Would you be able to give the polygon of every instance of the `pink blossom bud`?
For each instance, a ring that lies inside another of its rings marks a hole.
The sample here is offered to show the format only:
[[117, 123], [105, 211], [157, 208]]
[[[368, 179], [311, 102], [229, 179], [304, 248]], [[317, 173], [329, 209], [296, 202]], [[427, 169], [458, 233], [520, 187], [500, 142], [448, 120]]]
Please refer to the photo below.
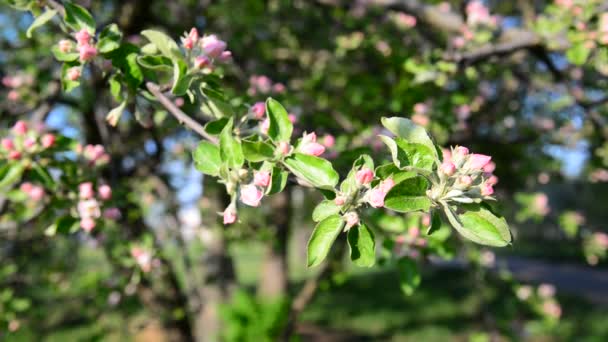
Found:
[[254, 184], [258, 186], [265, 187], [267, 187], [270, 183], [271, 177], [269, 172], [267, 171], [259, 171], [254, 173]]
[[78, 48], [79, 50], [79, 57], [81, 62], [86, 62], [91, 60], [97, 56], [97, 50], [94, 46], [90, 45], [83, 45]]
[[20, 190], [25, 193], [29, 194], [29, 193], [32, 189], [33, 188], [33, 184], [29, 182], [25, 182], [20, 185]]
[[241, 187], [240, 196], [240, 200], [245, 204], [250, 206], [255, 207], [259, 206], [261, 200], [264, 194], [253, 184], [249, 184]]
[[286, 142], [280, 142], [277, 148], [277, 149], [281, 155], [286, 155], [290, 152], [291, 146]]
[[323, 138], [323, 145], [328, 148], [332, 148], [335, 144], [335, 138], [334, 136], [330, 134], [326, 134]]
[[551, 284], [548, 284], [544, 283], [540, 285], [539, 284], [538, 290], [539, 296], [543, 298], [549, 298], [554, 296], [556, 292], [555, 286]]
[[90, 182], [84, 182], [86, 183], [81, 183], [79, 186], [79, 197], [82, 199], [90, 199], [94, 197], [95, 193], [93, 188], [93, 184]]
[[266, 111], [264, 102], [257, 102], [251, 107], [251, 111], [255, 119], [262, 120], [264, 117]]
[[375, 208], [379, 208], [384, 207], [384, 199], [386, 195], [387, 194], [380, 189], [378, 188], [374, 188], [369, 191], [367, 195], [368, 197], [368, 202], [371, 206]]
[[416, 238], [420, 235], [420, 231], [418, 227], [414, 226], [408, 229], [408, 234], [410, 237], [415, 239]]
[[28, 129], [26, 122], [20, 120], [16, 122], [12, 129], [14, 134], [17, 135], [23, 135], [27, 133]]
[[38, 186], [32, 186], [28, 194], [31, 200], [36, 201], [36, 202], [41, 200], [44, 197], [45, 193], [44, 189], [42, 187]]
[[80, 222], [80, 227], [88, 233], [89, 233], [95, 228], [96, 224], [95, 220], [91, 218], [82, 218]]
[[547, 301], [543, 303], [542, 308], [543, 312], [549, 316], [556, 318], [557, 318], [561, 317], [562, 311], [561, 307], [557, 302], [553, 301]]
[[197, 42], [199, 38], [199, 34], [197, 29], [194, 26], [190, 31], [188, 35], [189, 38], [195, 43]]
[[459, 155], [460, 156], [465, 156], [469, 154], [469, 149], [463, 146], [459, 146], [455, 148], [455, 154]]
[[227, 62], [231, 60], [232, 56], [232, 52], [227, 50], [225, 51], [223, 51], [218, 58], [221, 62]]
[[459, 177], [459, 182], [462, 186], [467, 187], [469, 187], [472, 183], [472, 179], [470, 176], [466, 175]]
[[316, 132], [306, 133], [307, 132], [303, 133], [303, 136], [300, 143], [305, 144], [312, 142], [316, 142], [317, 140]]
[[387, 193], [394, 187], [395, 183], [393, 179], [392, 178], [388, 178], [378, 184], [378, 187], [382, 192]]
[[107, 200], [111, 199], [112, 195], [112, 190], [110, 186], [105, 184], [99, 187], [98, 190], [99, 197], [103, 200]]
[[179, 97], [175, 99], [174, 102], [177, 107], [182, 107], [185, 103], [185, 102], [184, 98], [180, 97]]
[[77, 81], [80, 77], [81, 75], [81, 71], [79, 67], [73, 67], [69, 69], [68, 68], [67, 75], [68, 79], [72, 81]]
[[119, 209], [115, 207], [110, 208], [106, 209], [103, 212], [103, 216], [108, 219], [112, 220], [116, 220], [120, 219], [121, 215], [121, 213]]
[[42, 146], [45, 148], [49, 148], [53, 146], [55, 143], [56, 139], [55, 135], [51, 134], [45, 134], [41, 139]]
[[211, 65], [211, 63], [210, 59], [206, 56], [197, 56], [194, 62], [194, 66], [198, 69], [202, 69], [206, 67]]
[[223, 215], [223, 224], [226, 225], [233, 224], [235, 221], [236, 223], [237, 215], [236, 211], [233, 206], [229, 206], [224, 210]]
[[90, 41], [90, 40], [92, 37], [90, 33], [85, 29], [82, 29], [75, 34], [75, 38], [79, 46], [89, 45]]
[[486, 173], [490, 173], [494, 172], [496, 168], [496, 164], [494, 162], [490, 162], [488, 163], [482, 167], [482, 170]]
[[13, 150], [9, 152], [8, 157], [11, 160], [17, 160], [21, 158], [21, 152]]
[[496, 175], [492, 175], [486, 180], [486, 184], [488, 184], [492, 186], [496, 185], [498, 182], [498, 177], [494, 176]]
[[443, 161], [446, 162], [451, 162], [452, 158], [451, 151], [449, 149], [445, 149], [445, 147], [442, 151]]
[[456, 167], [452, 162], [446, 161], [441, 164], [440, 169], [445, 175], [450, 176], [454, 175], [456, 171]]
[[414, 112], [417, 113], [422, 114], [426, 114], [428, 111], [428, 106], [424, 103], [416, 103], [414, 106]]
[[14, 102], [19, 100], [20, 96], [19, 92], [15, 90], [10, 90], [7, 95], [7, 99]]
[[185, 37], [187, 38], [182, 38], [182, 43], [185, 49], [191, 50], [194, 46], [195, 45], [193, 40], [189, 37]]
[[347, 230], [354, 226], [359, 224], [360, 220], [358, 214], [355, 212], [351, 211], [351, 212], [346, 213], [343, 217], [346, 223], [346, 227], [345, 227]]
[[486, 183], [482, 185], [480, 190], [482, 196], [491, 196], [494, 192], [492, 185]]
[[431, 215], [426, 213], [422, 215], [421, 222], [423, 226], [427, 226], [427, 227], [431, 225]]
[[30, 149], [36, 145], [36, 139], [32, 137], [28, 137], [24, 140], [23, 145], [26, 149]]
[[260, 130], [263, 134], [267, 135], [270, 127], [270, 122], [269, 118], [266, 118], [260, 125]]
[[344, 196], [340, 195], [335, 198], [334, 203], [339, 206], [343, 205], [344, 204], [346, 200]]
[[429, 117], [427, 115], [418, 113], [416, 113], [411, 116], [411, 121], [420, 126], [421, 126], [425, 127], [429, 125], [430, 121]]
[[214, 58], [219, 57], [226, 48], [227, 44], [223, 41], [219, 39], [214, 35], [210, 35], [202, 38], [201, 41], [201, 47], [209, 57]]
[[1, 144], [4, 149], [8, 151], [9, 151], [13, 150], [15, 146], [14, 145], [13, 141], [9, 138], [4, 138], [1, 140]]
[[315, 142], [312, 142], [300, 147], [300, 151], [304, 154], [316, 156], [318, 156], [324, 153], [325, 152], [325, 148], [324, 146], [320, 144]]
[[288, 116], [288, 120], [293, 124], [295, 124], [297, 119], [296, 115], [292, 114], [293, 113], [289, 113]]
[[59, 50], [63, 53], [70, 53], [73, 47], [72, 41], [64, 39], [59, 41], [58, 46]]
[[363, 167], [362, 169], [356, 172], [355, 177], [357, 183], [361, 185], [365, 185], [371, 183], [374, 178], [374, 171], [366, 167]]
[[285, 85], [281, 83], [275, 83], [272, 88], [275, 93], [284, 93], [286, 89]]
[[491, 157], [486, 155], [478, 154], [471, 154], [468, 160], [467, 166], [469, 169], [476, 170], [481, 170], [491, 161]]

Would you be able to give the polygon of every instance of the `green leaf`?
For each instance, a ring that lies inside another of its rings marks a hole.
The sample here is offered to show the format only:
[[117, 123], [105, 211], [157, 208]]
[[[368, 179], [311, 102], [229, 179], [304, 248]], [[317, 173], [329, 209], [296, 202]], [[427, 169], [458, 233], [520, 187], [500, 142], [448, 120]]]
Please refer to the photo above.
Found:
[[65, 10], [65, 17], [64, 19], [67, 25], [76, 31], [83, 29], [85, 29], [94, 35], [96, 25], [94, 20], [90, 13], [84, 8], [78, 5], [72, 3], [68, 1], [63, 3]]
[[417, 143], [410, 143], [403, 139], [397, 138], [395, 141], [399, 150], [398, 156], [400, 158], [400, 167], [409, 166], [422, 169], [432, 170], [435, 162], [435, 158], [436, 154], [435, 150], [425, 145]]
[[326, 258], [332, 245], [344, 226], [344, 222], [339, 215], [333, 215], [326, 218], [322, 221], [318, 223], [313, 232], [307, 246], [307, 261], [308, 267], [313, 267], [319, 265]]
[[79, 59], [79, 53], [77, 52], [71, 52], [65, 53], [59, 50], [59, 48], [56, 44], [51, 47], [51, 51], [53, 54], [56, 60], [63, 62], [73, 62]]
[[566, 56], [569, 61], [574, 64], [579, 66], [585, 64], [590, 54], [591, 50], [586, 47], [584, 42], [575, 44], [566, 51]]
[[206, 132], [212, 135], [219, 135], [229, 120], [228, 118], [221, 118], [216, 120], [208, 122], [205, 126], [204, 128]]
[[243, 140], [242, 143], [243, 152], [245, 159], [251, 162], [259, 162], [274, 158], [274, 148], [269, 144], [263, 141], [255, 141]]
[[193, 152], [193, 157], [195, 168], [199, 171], [205, 174], [212, 176], [218, 176], [220, 168], [222, 161], [220, 155], [220, 151], [219, 147], [207, 141], [201, 141], [197, 147]]
[[411, 143], [418, 143], [427, 146], [434, 153], [434, 157], [437, 157], [435, 145], [430, 137], [424, 128], [415, 124], [410, 120], [405, 118], [395, 117], [388, 118], [384, 117], [381, 120], [384, 127], [397, 136], [397, 137], [402, 138]]
[[53, 19], [57, 13], [57, 11], [55, 10], [48, 10], [43, 13], [37, 17], [35, 19], [29, 27], [26, 32], [26, 34], [27, 38], [31, 38], [32, 36], [33, 31], [40, 27], [44, 25], [49, 21]]
[[420, 285], [421, 279], [417, 263], [413, 260], [409, 258], [405, 257], [398, 260], [397, 264], [399, 273], [400, 285], [403, 292], [408, 296], [412, 295], [417, 287]]
[[78, 230], [79, 226], [79, 220], [71, 216], [63, 216], [58, 218], [55, 222], [44, 231], [45, 235], [49, 236], [53, 236], [57, 233], [66, 234], [72, 233]]
[[20, 180], [25, 170], [25, 166], [19, 162], [17, 163], [11, 163], [5, 164], [0, 167], [0, 189], [2, 189], [12, 185]]
[[203, 85], [201, 87], [201, 91], [205, 97], [201, 109], [204, 113], [210, 116], [217, 118], [228, 117], [232, 116], [234, 112], [231, 106], [226, 99], [222, 92]]
[[431, 235], [435, 232], [441, 228], [441, 223], [442, 225], [441, 218], [438, 211], [432, 210], [430, 214], [431, 216], [431, 224], [428, 228], [426, 232], [427, 235]]
[[154, 44], [161, 53], [173, 61], [177, 59], [183, 59], [183, 57], [176, 42], [170, 37], [164, 33], [156, 30], [145, 30], [140, 33], [147, 38], [150, 42]]
[[115, 73], [108, 81], [108, 82], [110, 86], [110, 92], [113, 98], [118, 102], [122, 102], [121, 90], [122, 86], [120, 82], [117, 80], [117, 76]]
[[373, 232], [364, 224], [360, 224], [358, 227], [351, 227], [348, 233], [348, 242], [351, 250], [350, 257], [354, 264], [360, 267], [372, 267], [375, 263], [375, 241]]
[[339, 175], [333, 168], [331, 163], [324, 159], [318, 157], [297, 153], [295, 153], [284, 161], [284, 162], [291, 172], [301, 179], [309, 183], [315, 187], [323, 189], [333, 190], [339, 180]]
[[173, 84], [171, 90], [173, 94], [180, 96], [185, 95], [189, 88], [191, 84], [195, 77], [188, 74], [188, 67], [186, 63], [181, 59], [173, 59]]
[[220, 154], [222, 162], [226, 164], [229, 168], [236, 169], [240, 169], [244, 162], [244, 158], [242, 148], [240, 142], [234, 138], [232, 129], [233, 127], [233, 121], [234, 120], [230, 119], [222, 131], [220, 135]]
[[335, 204], [334, 201], [328, 200], [324, 200], [316, 206], [312, 214], [312, 218], [314, 222], [319, 222], [332, 215], [339, 214], [341, 207]]
[[139, 54], [139, 48], [133, 44], [127, 43], [122, 43], [119, 48], [112, 51], [106, 54], [106, 57], [112, 61], [112, 65], [118, 68], [124, 76], [124, 80], [131, 91], [135, 91], [142, 83], [144, 78], [142, 70], [137, 62], [137, 58]]
[[120, 43], [122, 39], [122, 33], [116, 24], [112, 23], [105, 28], [100, 34], [99, 39], [97, 45], [99, 52], [104, 54], [110, 52], [119, 48], [120, 47]]
[[268, 136], [275, 142], [284, 141], [289, 142], [293, 131], [293, 126], [289, 119], [288, 114], [284, 107], [277, 101], [269, 97], [266, 102], [266, 112], [270, 120], [270, 124], [268, 132]]
[[444, 213], [453, 227], [464, 237], [478, 244], [498, 247], [502, 247], [511, 243], [511, 235], [507, 224], [504, 218], [495, 216], [492, 212], [480, 205], [471, 205], [461, 206], [466, 210], [464, 214], [456, 215], [453, 209], [448, 205], [443, 203]]
[[413, 171], [402, 171], [396, 166], [392, 163], [390, 163], [377, 167], [375, 171], [377, 176], [383, 179], [392, 178], [395, 182], [396, 185], [406, 179], [415, 177], [417, 174]]
[[31, 172], [32, 170], [31, 176], [32, 180], [42, 183], [46, 188], [50, 189], [54, 189], [56, 184], [50, 173], [47, 168], [43, 167], [40, 164], [36, 163], [32, 165]]
[[77, 67], [81, 69], [82, 71], [82, 67], [79, 66], [77, 62], [71, 62], [69, 63], [64, 63], [62, 67], [61, 76], [61, 80], [62, 88], [64, 92], [69, 92], [80, 85], [80, 81], [79, 80], [73, 81], [68, 78], [68, 71], [73, 67]]
[[138, 56], [137, 61], [140, 65], [146, 68], [154, 70], [165, 71], [173, 71], [173, 66], [172, 61], [168, 57], [161, 55], [147, 55], [143, 56]]
[[288, 172], [278, 167], [273, 167], [271, 174], [271, 181], [270, 185], [266, 188], [266, 195], [270, 195], [281, 192], [286, 186], [289, 174]]
[[394, 186], [388, 193], [385, 198], [385, 207], [392, 210], [400, 212], [408, 212], [420, 210], [425, 211], [429, 211], [431, 204], [431, 200], [427, 197], [426, 192], [428, 188], [428, 182], [425, 178], [418, 176], [419, 177], [408, 178]]

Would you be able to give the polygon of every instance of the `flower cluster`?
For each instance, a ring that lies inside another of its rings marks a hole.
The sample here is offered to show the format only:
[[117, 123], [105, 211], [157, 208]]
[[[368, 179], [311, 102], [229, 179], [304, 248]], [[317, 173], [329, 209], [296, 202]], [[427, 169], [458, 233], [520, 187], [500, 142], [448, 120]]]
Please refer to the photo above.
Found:
[[2, 85], [8, 89], [10, 89], [6, 96], [8, 100], [13, 102], [18, 101], [21, 97], [22, 92], [22, 88], [33, 85], [35, 79], [30, 75], [18, 74], [14, 76], [4, 76], [2, 79]]
[[474, 0], [467, 3], [465, 10], [467, 18], [467, 24], [472, 27], [480, 25], [483, 25], [491, 27], [495, 27], [499, 21], [497, 16], [490, 15], [489, 10], [483, 3], [483, 2], [478, 0]]
[[39, 130], [30, 129], [25, 121], [19, 121], [12, 127], [12, 137], [5, 137], [0, 142], [0, 156], [10, 160], [19, 160], [23, 158], [37, 154], [54, 146], [56, 142], [56, 138], [55, 135], [49, 133], [45, 134], [41, 134]]
[[19, 189], [27, 195], [29, 199], [35, 202], [39, 202], [43, 199], [45, 195], [45, 191], [43, 187], [38, 185], [35, 185], [29, 182], [25, 182], [21, 184]]
[[227, 43], [221, 40], [215, 35], [207, 35], [200, 37], [197, 28], [193, 28], [181, 38], [183, 47], [188, 51], [190, 56], [193, 56], [193, 64], [195, 68], [202, 70], [212, 70], [215, 62], [228, 62], [232, 57], [232, 52], [226, 49], [227, 47]]
[[470, 154], [468, 149], [462, 146], [458, 146], [449, 150], [444, 150], [443, 155], [443, 161], [439, 168], [439, 172], [440, 182], [428, 191], [427, 195], [435, 202], [442, 200], [463, 203], [477, 203], [487, 199], [491, 199], [494, 192], [493, 186], [498, 182], [498, 178], [492, 174], [496, 166], [491, 160], [490, 156], [479, 154]]
[[86, 182], [79, 185], [79, 194], [78, 192], [79, 201], [77, 205], [77, 209], [80, 220], [80, 227], [87, 232], [91, 231], [96, 227], [98, 219], [102, 217], [113, 220], [120, 218], [120, 213], [119, 209], [112, 207], [102, 209], [103, 204], [111, 199], [112, 195], [112, 188], [108, 185], [99, 185], [96, 192], [92, 182]]
[[535, 292], [533, 286], [527, 285], [519, 286], [515, 292], [519, 300], [530, 303], [535, 310], [540, 314], [550, 319], [555, 320], [559, 319], [561, 317], [562, 311], [561, 307], [555, 298], [556, 290], [554, 285], [544, 283], [539, 285]]
[[601, 232], [596, 232], [586, 237], [583, 243], [583, 249], [587, 262], [591, 265], [597, 265], [601, 259], [605, 259], [608, 254], [608, 234]]
[[395, 239], [394, 253], [398, 257], [404, 256], [408, 256], [412, 258], [417, 259], [420, 255], [421, 250], [428, 246], [428, 242], [426, 238], [420, 236], [420, 228], [416, 226], [411, 226], [405, 234], [398, 235]]
[[79, 144], [76, 148], [76, 152], [82, 156], [87, 162], [91, 166], [99, 167], [108, 164], [110, 160], [110, 156], [105, 150], [104, 145], [94, 145], [88, 144], [83, 147]]
[[286, 88], [284, 84], [279, 82], [275, 83], [267, 76], [263, 75], [254, 75], [249, 78], [249, 87], [247, 93], [252, 96], [259, 94], [263, 95], [273, 93], [280, 94], [285, 92]]
[[[98, 55], [98, 51], [94, 44], [94, 31], [93, 33], [84, 28], [74, 34], [74, 38], [76, 41], [76, 45], [73, 40], [65, 39], [58, 42], [58, 49], [61, 53], [68, 54], [77, 51], [79, 56], [79, 61], [83, 64], [93, 60]], [[67, 78], [72, 81], [78, 81], [81, 75], [81, 66], [74, 66], [67, 70]]]
[[130, 253], [136, 263], [144, 273], [150, 272], [154, 264], [154, 260], [151, 252], [147, 249], [138, 246], [134, 246], [130, 248]]

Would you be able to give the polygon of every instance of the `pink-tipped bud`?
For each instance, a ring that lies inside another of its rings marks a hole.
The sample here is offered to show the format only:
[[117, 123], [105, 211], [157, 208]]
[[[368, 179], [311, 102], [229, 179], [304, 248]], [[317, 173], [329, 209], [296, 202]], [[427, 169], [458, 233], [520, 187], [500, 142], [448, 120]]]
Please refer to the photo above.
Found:
[[1, 144], [4, 149], [8, 151], [10, 151], [14, 149], [14, 144], [13, 140], [12, 140], [8, 138], [4, 138], [1, 140]]
[[451, 150], [447, 149], [442, 149], [442, 154], [444, 163], [445, 162], [451, 162], [452, 158]]
[[441, 163], [440, 169], [445, 175], [450, 176], [454, 175], [456, 171], [456, 166], [451, 162], [446, 162], [448, 161]]
[[280, 142], [277, 148], [278, 152], [282, 155], [286, 155], [290, 153], [291, 147], [288, 142]]
[[79, 46], [89, 45], [90, 41], [92, 37], [90, 33], [85, 29], [82, 29], [75, 34], [75, 38]]
[[491, 196], [494, 192], [492, 185], [486, 183], [482, 185], [480, 190], [482, 196]]
[[494, 162], [490, 162], [488, 163], [482, 167], [482, 170], [486, 173], [490, 173], [494, 172], [496, 168], [496, 164]]
[[368, 197], [368, 202], [371, 206], [375, 208], [379, 208], [384, 207], [384, 201], [386, 194], [386, 193], [377, 187], [370, 190], [367, 195]]
[[260, 130], [263, 134], [268, 135], [268, 133], [270, 126], [270, 122], [269, 118], [265, 118], [260, 125]]
[[251, 107], [251, 111], [255, 119], [261, 120], [264, 118], [266, 110], [265, 107], [265, 103], [263, 102], [257, 102]]
[[391, 178], [387, 178], [378, 185], [378, 190], [379, 188], [382, 192], [387, 193], [395, 186], [395, 181]]
[[82, 199], [89, 199], [93, 198], [95, 194], [93, 186], [94, 185], [90, 182], [84, 182], [86, 183], [81, 183], [79, 186], [79, 197]]
[[29, 182], [25, 182], [20, 185], [20, 190], [28, 195], [31, 190], [32, 190], [33, 186], [33, 184]]
[[67, 70], [67, 78], [72, 81], [77, 81], [81, 76], [81, 71], [79, 67], [73, 67]]
[[421, 219], [421, 222], [423, 226], [427, 227], [431, 225], [431, 215], [427, 213], [423, 214], [423, 215]]
[[365, 185], [371, 183], [374, 178], [374, 171], [366, 167], [365, 167], [360, 170], [356, 172], [355, 177], [357, 183], [361, 185]]
[[303, 138], [302, 136], [301, 142], [302, 144], [306, 144], [317, 141], [317, 137], [315, 132], [308, 133], [304, 132], [306, 133], [303, 133]]
[[32, 186], [32, 187], [28, 193], [28, 194], [31, 200], [36, 201], [36, 202], [42, 200], [45, 194], [45, 192], [43, 188], [39, 186]]
[[343, 216], [343, 218], [346, 223], [346, 227], [345, 227], [347, 230], [354, 226], [359, 224], [360, 220], [358, 214], [355, 212], [352, 211], [347, 213]]
[[458, 146], [457, 148], [456, 146], [455, 152], [454, 150], [455, 154], [456, 154], [460, 156], [465, 156], [469, 154], [469, 149], [463, 146]]
[[231, 205], [224, 210], [223, 215], [223, 224], [226, 225], [233, 224], [237, 219], [237, 214], [235, 208]]
[[211, 65], [211, 63], [210, 59], [206, 56], [197, 56], [194, 62], [194, 66], [198, 69], [202, 69]]
[[211, 58], [216, 58], [220, 57], [225, 50], [227, 46], [225, 42], [219, 39], [214, 35], [210, 35], [202, 38], [201, 41], [201, 47], [207, 55]]
[[470, 176], [466, 175], [462, 176], [458, 180], [461, 186], [467, 187], [471, 186], [472, 182], [472, 178]]
[[411, 238], [415, 239], [416, 238], [420, 235], [420, 231], [418, 227], [414, 226], [413, 226], [408, 229], [408, 234]]
[[24, 140], [23, 145], [26, 149], [30, 149], [36, 145], [36, 139], [32, 137], [28, 137]]
[[20, 96], [19, 92], [15, 90], [10, 90], [7, 95], [7, 99], [14, 102], [19, 100]]
[[480, 154], [471, 154], [469, 157], [467, 165], [468, 168], [474, 170], [481, 170], [491, 161], [491, 157], [486, 155]]
[[16, 122], [17, 123], [13, 126], [12, 130], [15, 135], [23, 135], [27, 133], [28, 129], [27, 123], [21, 120], [20, 120]]
[[335, 144], [335, 138], [334, 136], [330, 134], [326, 134], [323, 138], [323, 145], [328, 148], [332, 148]]
[[254, 184], [258, 186], [265, 187], [269, 185], [271, 180], [271, 176], [269, 172], [267, 171], [259, 171], [254, 173]]
[[492, 175], [486, 180], [486, 184], [488, 184], [492, 186], [496, 185], [498, 182], [498, 177], [494, 176], [496, 175]]
[[343, 205], [344, 204], [346, 200], [344, 196], [340, 195], [335, 198], [334, 203], [339, 206]]
[[96, 224], [95, 220], [91, 218], [82, 218], [80, 222], [80, 225], [82, 229], [88, 233], [89, 233], [95, 228]]
[[51, 134], [46, 134], [42, 136], [41, 141], [43, 147], [45, 148], [49, 148], [51, 147], [55, 144], [56, 140], [56, 139], [55, 135]]
[[289, 113], [288, 116], [288, 120], [293, 124], [295, 124], [297, 120], [297, 118], [295, 114]]
[[98, 190], [99, 197], [103, 200], [107, 200], [111, 199], [112, 195], [112, 190], [110, 186], [105, 184], [99, 187]]
[[73, 46], [72, 41], [64, 39], [59, 41], [58, 46], [59, 50], [63, 53], [68, 53], [72, 51]]
[[256, 186], [252, 184], [247, 184], [249, 185], [242, 186], [240, 193], [241, 193], [240, 200], [245, 204], [254, 207], [258, 207], [263, 196], [263, 194]]
[[284, 93], [286, 90], [286, 88], [284, 84], [280, 83], [275, 83], [272, 88], [275, 93]]
[[197, 42], [199, 38], [199, 34], [197, 29], [194, 26], [190, 31], [188, 35], [188, 39], [189, 38], [195, 43]]
[[231, 60], [232, 58], [232, 52], [227, 50], [225, 51], [223, 51], [218, 58], [221, 62], [227, 62]]
[[11, 160], [19, 160], [21, 157], [21, 152], [13, 150], [9, 152], [8, 157]]
[[315, 142], [311, 142], [300, 147], [300, 152], [304, 154], [315, 156], [317, 156], [321, 155], [325, 152], [325, 148], [324, 146], [320, 144]]
[[189, 37], [185, 37], [187, 38], [182, 38], [182, 43], [184, 47], [184, 48], [189, 50], [193, 49], [194, 45], [195, 45], [193, 40]]
[[79, 47], [79, 57], [81, 62], [85, 62], [89, 61], [93, 59], [97, 56], [98, 51], [97, 50], [94, 46], [90, 45], [83, 45]]

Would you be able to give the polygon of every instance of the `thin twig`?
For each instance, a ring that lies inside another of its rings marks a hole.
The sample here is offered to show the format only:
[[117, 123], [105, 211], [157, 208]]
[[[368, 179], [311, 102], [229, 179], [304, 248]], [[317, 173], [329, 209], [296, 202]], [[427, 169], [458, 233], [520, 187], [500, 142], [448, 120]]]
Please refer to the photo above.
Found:
[[210, 142], [217, 145], [218, 143], [217, 138], [207, 133], [202, 125], [190, 117], [182, 111], [168, 98], [160, 91], [160, 87], [156, 84], [151, 82], [147, 82], [146, 85], [147, 88], [170, 113], [182, 123]]

